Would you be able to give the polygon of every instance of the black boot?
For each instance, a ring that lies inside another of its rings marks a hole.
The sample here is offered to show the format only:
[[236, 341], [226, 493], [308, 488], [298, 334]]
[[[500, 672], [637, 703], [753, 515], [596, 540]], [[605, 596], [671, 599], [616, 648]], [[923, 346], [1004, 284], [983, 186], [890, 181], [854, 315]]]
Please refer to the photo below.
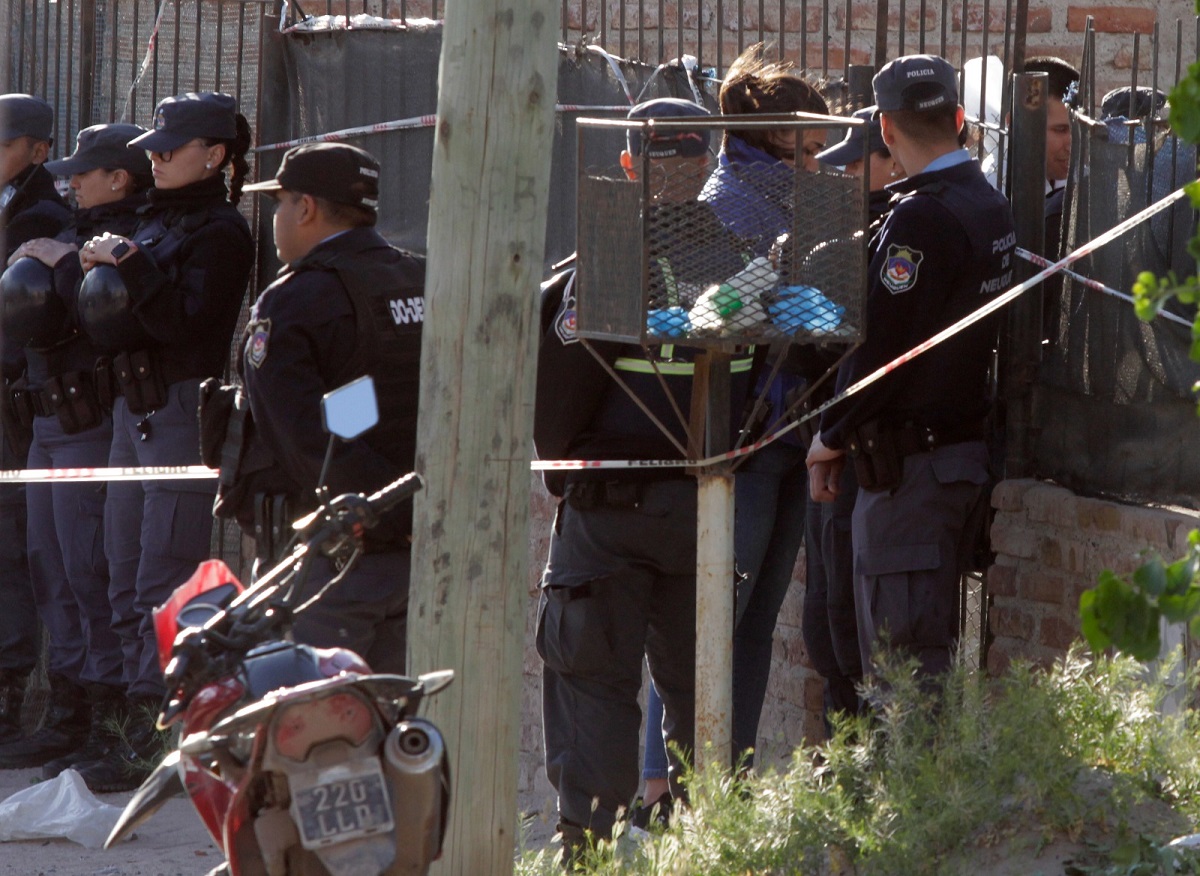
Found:
[[156, 729], [155, 724], [160, 703], [159, 698], [129, 697], [126, 702], [126, 721], [119, 743], [113, 746], [99, 759], [79, 764], [76, 767], [88, 788], [96, 793], [127, 791], [136, 789], [164, 756], [167, 736]]
[[42, 769], [42, 777], [47, 780], [55, 778], [66, 769], [104, 757], [120, 740], [120, 729], [125, 722], [125, 695], [122, 689], [104, 684], [88, 685], [88, 699], [90, 706], [90, 720], [86, 739], [80, 747], [45, 763]]
[[21, 710], [29, 674], [29, 670], [0, 669], [0, 745], [7, 744], [24, 739], [25, 735], [21, 725]]
[[0, 746], [0, 769], [13, 769], [37, 767], [52, 759], [82, 746], [88, 734], [90, 709], [84, 688], [61, 675], [51, 674], [49, 678], [49, 701], [41, 726], [27, 738]]

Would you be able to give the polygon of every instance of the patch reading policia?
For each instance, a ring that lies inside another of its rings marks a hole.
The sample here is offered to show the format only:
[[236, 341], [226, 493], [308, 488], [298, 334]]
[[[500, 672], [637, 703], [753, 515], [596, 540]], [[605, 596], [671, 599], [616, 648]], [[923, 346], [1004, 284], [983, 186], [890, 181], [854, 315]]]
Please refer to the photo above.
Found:
[[261, 367], [267, 356], [269, 338], [271, 327], [271, 319], [265, 319], [254, 323], [250, 341], [246, 356], [250, 364], [256, 368]]
[[893, 294], [902, 293], [913, 287], [917, 280], [919, 266], [924, 257], [922, 252], [902, 245], [889, 245], [887, 257], [881, 272], [881, 279], [886, 288]]

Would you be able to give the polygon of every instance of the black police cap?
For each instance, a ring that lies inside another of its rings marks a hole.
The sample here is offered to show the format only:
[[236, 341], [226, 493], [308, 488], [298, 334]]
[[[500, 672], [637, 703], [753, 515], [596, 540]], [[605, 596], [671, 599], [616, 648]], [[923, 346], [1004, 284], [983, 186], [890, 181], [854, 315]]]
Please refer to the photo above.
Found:
[[13, 93], [0, 96], [0, 140], [9, 141], [26, 136], [42, 141], [51, 141], [54, 122], [54, 111], [48, 102], [41, 98], [27, 94]]
[[96, 125], [81, 130], [78, 134], [74, 153], [69, 157], [55, 161], [46, 162], [45, 167], [52, 175], [63, 176], [84, 173], [100, 168], [108, 170], [124, 169], [135, 174], [148, 174], [151, 170], [151, 165], [143, 150], [128, 147], [127, 143], [147, 132], [139, 125], [116, 123]]
[[183, 146], [194, 139], [233, 140], [237, 137], [236, 113], [237, 105], [233, 96], [218, 92], [189, 92], [164, 99], [157, 106], [154, 114], [153, 129], [131, 140], [128, 146], [158, 153], [165, 153]]
[[283, 190], [319, 197], [331, 202], [364, 208], [374, 213], [377, 209], [379, 197], [379, 164], [371, 154], [357, 147], [343, 143], [314, 143], [294, 147], [286, 152], [275, 178], [243, 187], [243, 191], [273, 194]]

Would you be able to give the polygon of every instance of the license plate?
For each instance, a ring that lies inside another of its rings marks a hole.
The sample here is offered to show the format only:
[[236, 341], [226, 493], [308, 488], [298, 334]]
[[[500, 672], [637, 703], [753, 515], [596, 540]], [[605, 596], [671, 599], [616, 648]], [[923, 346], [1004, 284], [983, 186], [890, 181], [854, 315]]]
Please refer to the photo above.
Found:
[[340, 767], [318, 773], [314, 784], [298, 787], [292, 783], [292, 813], [301, 834], [303, 848], [312, 849], [343, 842], [370, 834], [391, 831], [394, 825], [390, 802], [381, 768], [376, 760], [349, 769]]

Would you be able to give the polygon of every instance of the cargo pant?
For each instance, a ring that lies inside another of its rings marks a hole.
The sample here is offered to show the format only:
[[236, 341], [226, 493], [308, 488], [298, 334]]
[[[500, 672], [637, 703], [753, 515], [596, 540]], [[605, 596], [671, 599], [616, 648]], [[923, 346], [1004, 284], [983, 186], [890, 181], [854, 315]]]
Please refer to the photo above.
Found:
[[[109, 574], [103, 547], [103, 515], [106, 491], [104, 482], [86, 481], [28, 485], [28, 551], [33, 590], [39, 614], [48, 634], [48, 670], [73, 682], [121, 686], [121, 641], [113, 629], [113, 614], [109, 596]], [[29, 452], [30, 468], [63, 468], [102, 467], [107, 463], [112, 437], [111, 421], [106, 418], [98, 427], [68, 435], [55, 416], [37, 417], [33, 425], [34, 439]]]
[[[542, 584], [536, 642], [543, 663], [543, 717], [548, 778], [558, 792], [560, 818], [605, 836], [611, 831], [619, 809], [631, 805], [639, 784], [638, 754], [641, 714], [638, 702], [644, 655], [665, 707], [664, 731], [669, 741], [690, 751], [694, 743], [696, 507], [696, 486], [692, 480], [668, 480], [643, 484], [637, 507], [574, 507], [570, 497], [560, 504]], [[677, 790], [682, 766], [671, 751], [671, 781]]]
[[960, 579], [967, 567], [976, 531], [967, 526], [988, 482], [988, 450], [982, 441], [953, 444], [904, 458], [901, 484], [890, 492], [860, 489], [852, 518], [859, 637], [864, 667], [872, 667], [874, 653], [885, 635], [890, 647], [918, 659], [922, 676], [933, 676], [951, 667], [959, 629]]
[[[114, 629], [121, 638], [123, 654], [123, 677], [129, 696], [162, 697], [165, 687], [158, 661], [152, 614], [194, 571], [200, 562], [210, 557], [216, 480], [206, 480], [160, 480], [112, 482], [109, 486], [104, 515], [105, 552], [109, 562], [110, 594], [114, 615]], [[199, 380], [184, 380], [169, 385], [166, 404], [147, 418], [130, 412], [124, 398], [117, 398], [113, 413], [113, 443], [108, 464], [114, 467], [200, 465], [198, 408]]]

